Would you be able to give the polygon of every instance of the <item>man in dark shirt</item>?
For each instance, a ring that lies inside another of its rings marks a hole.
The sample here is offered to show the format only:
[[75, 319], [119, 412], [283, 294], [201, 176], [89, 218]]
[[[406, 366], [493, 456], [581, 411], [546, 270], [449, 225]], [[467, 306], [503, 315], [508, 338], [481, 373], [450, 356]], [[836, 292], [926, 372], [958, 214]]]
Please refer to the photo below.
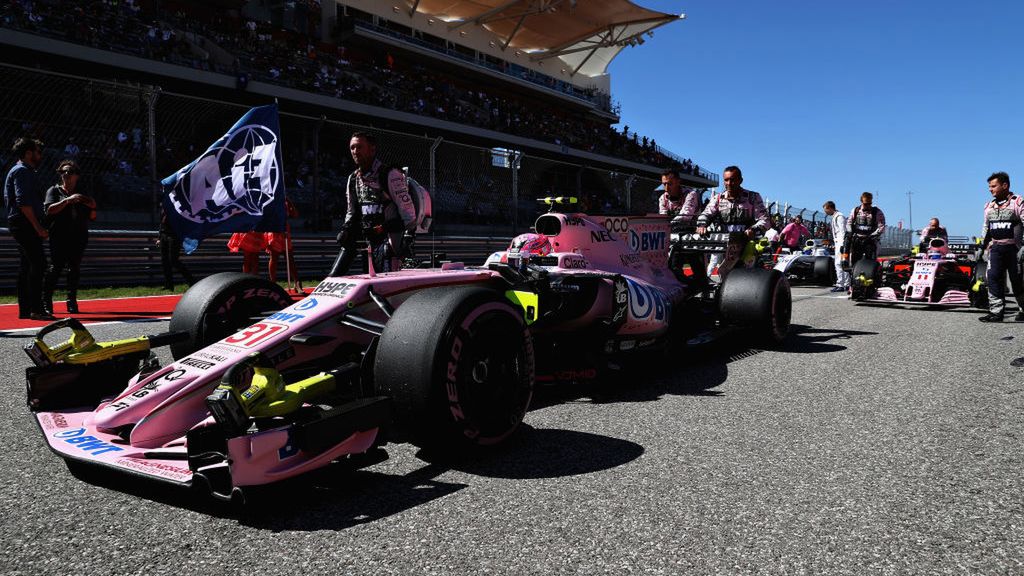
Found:
[[43, 143], [29, 138], [18, 138], [12, 149], [13, 156], [19, 159], [6, 177], [4, 191], [9, 229], [17, 244], [20, 257], [20, 264], [17, 282], [19, 318], [46, 321], [55, 319], [51, 311], [44, 308], [42, 297], [42, 280], [46, 264], [42, 241], [48, 237], [48, 233], [41, 223], [43, 219], [43, 192], [35, 170], [42, 159]]

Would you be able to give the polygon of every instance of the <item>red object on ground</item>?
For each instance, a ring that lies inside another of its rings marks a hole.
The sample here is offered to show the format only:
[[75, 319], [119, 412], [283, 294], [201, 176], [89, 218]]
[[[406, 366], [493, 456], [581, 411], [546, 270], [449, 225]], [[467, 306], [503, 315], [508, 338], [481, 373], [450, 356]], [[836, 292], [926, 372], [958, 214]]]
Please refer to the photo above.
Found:
[[[179, 293], [170, 295], [86, 300], [78, 300], [80, 314], [68, 314], [64, 301], [54, 301], [54, 314], [56, 318], [74, 317], [85, 324], [166, 318], [170, 317], [181, 296]], [[38, 321], [18, 318], [18, 305], [14, 304], [0, 305], [0, 331], [41, 328], [50, 322]], [[296, 299], [304, 298], [305, 294], [292, 296]]]

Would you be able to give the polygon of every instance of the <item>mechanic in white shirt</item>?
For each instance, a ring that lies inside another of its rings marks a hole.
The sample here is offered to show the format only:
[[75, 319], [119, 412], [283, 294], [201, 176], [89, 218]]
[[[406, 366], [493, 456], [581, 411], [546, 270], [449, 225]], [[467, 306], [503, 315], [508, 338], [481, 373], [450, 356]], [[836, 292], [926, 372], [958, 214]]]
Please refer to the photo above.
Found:
[[831, 292], [844, 292], [848, 290], [850, 286], [850, 276], [848, 272], [843, 269], [841, 251], [844, 244], [847, 225], [847, 219], [841, 212], [837, 211], [834, 201], [831, 200], [824, 203], [823, 208], [826, 214], [831, 217], [830, 224], [833, 240], [834, 263], [837, 279], [836, 285], [832, 288]]

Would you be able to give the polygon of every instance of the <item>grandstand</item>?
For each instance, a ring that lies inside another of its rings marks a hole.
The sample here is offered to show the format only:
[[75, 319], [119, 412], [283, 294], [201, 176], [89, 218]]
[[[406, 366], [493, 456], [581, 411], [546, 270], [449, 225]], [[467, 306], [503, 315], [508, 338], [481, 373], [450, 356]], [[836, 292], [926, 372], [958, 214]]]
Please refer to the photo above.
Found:
[[551, 193], [583, 195], [590, 210], [641, 211], [652, 209], [658, 171], [669, 163], [687, 167], [684, 177], [694, 187], [714, 187], [716, 176], [657, 145], [653, 135], [624, 134], [612, 127], [620, 115], [611, 98], [607, 66], [622, 48], [639, 45], [656, 28], [680, 18], [642, 8], [624, 0], [529, 0], [494, 2], [406, 1], [387, 3], [371, 0], [275, 2], [223, 0], [216, 2], [146, 1], [65, 3], [43, 0], [4, 3], [0, 29], [6, 89], [1, 96], [0, 137], [6, 142], [26, 132], [46, 141], [49, 165], [71, 151], [81, 158], [87, 178], [83, 184], [102, 202], [100, 227], [135, 228], [153, 225], [154, 182], [189, 161], [247, 106], [277, 99], [282, 103], [287, 186], [304, 216], [298, 230], [327, 229], [327, 219], [313, 216], [334, 210], [340, 182], [351, 167], [344, 145], [348, 134], [362, 125], [385, 131], [382, 148], [392, 162], [410, 167], [410, 174], [433, 187], [441, 213], [438, 223], [459, 232], [520, 226], [532, 220], [533, 198]]

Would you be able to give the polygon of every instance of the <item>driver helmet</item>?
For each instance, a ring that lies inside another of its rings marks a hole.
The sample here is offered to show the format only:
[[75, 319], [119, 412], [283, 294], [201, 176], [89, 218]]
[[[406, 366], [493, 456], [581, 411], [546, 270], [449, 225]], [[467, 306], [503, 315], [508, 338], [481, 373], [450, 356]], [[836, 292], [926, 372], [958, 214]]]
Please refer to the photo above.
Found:
[[927, 253], [927, 257], [930, 259], [942, 259], [948, 252], [948, 248], [945, 241], [940, 238], [934, 238], [930, 240]]
[[550, 241], [546, 235], [533, 233], [525, 233], [518, 236], [513, 239], [508, 250], [510, 252], [516, 252], [524, 256], [528, 255], [545, 256], [551, 253], [552, 249]]

